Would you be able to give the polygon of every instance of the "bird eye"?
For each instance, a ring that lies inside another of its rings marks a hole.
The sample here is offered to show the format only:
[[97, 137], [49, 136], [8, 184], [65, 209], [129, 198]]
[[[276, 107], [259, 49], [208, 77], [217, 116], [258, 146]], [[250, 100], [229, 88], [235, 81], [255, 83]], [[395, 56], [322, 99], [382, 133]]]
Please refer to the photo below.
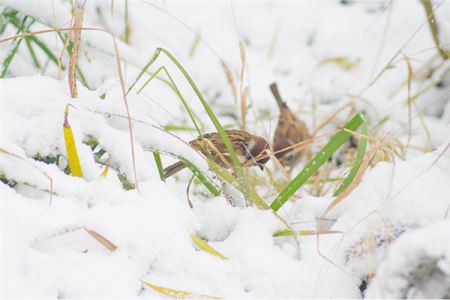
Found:
[[288, 162], [292, 162], [294, 160], [295, 156], [296, 155], [291, 154], [289, 155], [287, 155], [286, 160]]

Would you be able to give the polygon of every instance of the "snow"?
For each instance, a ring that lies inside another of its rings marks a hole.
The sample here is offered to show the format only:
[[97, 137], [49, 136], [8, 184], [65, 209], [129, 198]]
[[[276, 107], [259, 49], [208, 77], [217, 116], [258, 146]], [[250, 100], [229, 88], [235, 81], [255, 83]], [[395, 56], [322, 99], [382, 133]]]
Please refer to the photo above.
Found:
[[[344, 6], [340, 1], [260, 2], [129, 1], [130, 44], [123, 43], [124, 1], [115, 1], [113, 14], [110, 1], [90, 0], [85, 3], [85, 27], [107, 28], [116, 38], [127, 88], [159, 46], [168, 49], [185, 67], [223, 125], [237, 128], [241, 118], [240, 103], [235, 103], [220, 63], [225, 62], [231, 71], [238, 89], [241, 66], [238, 41], [244, 41], [246, 54], [244, 84], [250, 87], [248, 130], [272, 140], [278, 113], [267, 86], [276, 80], [287, 103], [313, 131], [338, 110], [347, 105], [320, 129], [312, 151], [317, 154], [333, 133], [356, 111], [361, 111], [369, 124], [369, 135], [385, 140], [398, 154], [392, 162], [382, 161], [369, 166], [358, 186], [327, 215], [323, 215], [331, 202], [334, 183], [323, 184], [328, 191], [319, 195], [311, 186], [302, 189], [275, 214], [247, 205], [231, 206], [224, 195], [214, 197], [194, 181], [188, 195], [195, 207], [189, 208], [186, 194], [191, 173], [186, 169], [163, 183], [160, 179], [151, 151], [160, 150], [164, 167], [184, 156], [219, 184], [204, 158], [186, 144], [198, 134], [193, 130], [167, 132], [167, 125], [194, 127], [176, 93], [157, 77], [139, 95], [137, 91], [149, 76], [144, 76], [124, 100], [117, 71], [112, 35], [97, 31], [82, 32], [79, 65], [90, 87], [78, 82], [79, 98], [71, 99], [65, 70], [59, 79], [57, 68], [39, 48], [35, 52], [43, 67], [36, 69], [26, 47], [21, 46], [9, 67], [6, 78], [0, 79], [1, 117], [0, 168], [1, 182], [1, 296], [7, 298], [156, 298], [164, 295], [143, 285], [143, 281], [173, 289], [224, 298], [353, 298], [448, 297], [450, 272], [450, 184], [450, 130], [449, 61], [439, 61], [420, 1], [356, 1]], [[70, 26], [70, 1], [48, 0], [43, 1], [3, 0], [0, 9], [12, 8], [37, 19], [29, 31]], [[205, 132], [216, 131], [203, 107], [183, 75], [163, 53], [148, 72], [165, 65], [192, 110], [203, 123]], [[83, 179], [66, 174], [67, 160], [63, 129], [66, 106], [83, 172]], [[449, 1], [437, 3], [436, 15], [442, 46], [450, 43]], [[412, 106], [412, 132], [408, 152], [398, 144], [408, 144], [407, 58], [415, 73], [410, 94], [419, 94]], [[294, 230], [334, 230], [333, 234], [273, 237], [275, 231], [287, 229], [278, 217], [288, 221]], [[287, 180], [270, 161], [267, 165], [274, 177], [258, 170], [251, 171], [255, 177], [284, 186]], [[190, 238], [195, 233], [228, 258], [224, 260], [197, 249]], [[106, 167], [96, 160], [87, 142], [94, 140], [108, 153], [102, 160], [111, 166], [106, 176], [100, 176]], [[255, 189], [269, 205], [279, 191], [270, 184]], [[54, 51], [63, 47], [60, 42], [56, 47], [54, 33], [37, 36]], [[117, 174], [124, 174], [130, 183], [135, 183], [134, 164], [139, 189], [125, 190]], [[88, 232], [95, 231], [118, 248], [111, 252]], [[0, 58], [2, 63], [13, 47], [10, 42], [0, 44]], [[15, 35], [17, 30], [9, 23], [0, 34], [0, 40]], [[133, 160], [125, 100], [132, 119], [134, 154]], [[238, 191], [226, 187], [235, 202], [245, 203]], [[38, 160], [35, 156], [60, 158], [59, 165]], [[198, 34], [200, 41], [193, 55], [188, 54]], [[391, 66], [371, 85], [372, 81], [389, 61]], [[304, 167], [304, 161], [293, 169], [292, 178]], [[343, 168], [331, 171], [337, 176], [349, 172]], [[335, 62], [343, 58], [351, 67]], [[435, 70], [430, 78], [424, 73]], [[370, 140], [369, 149], [377, 143]]]
[[[444, 298], [448, 297], [449, 278], [450, 270], [450, 252], [448, 240], [448, 234], [450, 227], [449, 221], [447, 220], [419, 230], [406, 234], [401, 237], [393, 244], [388, 253], [385, 260], [380, 266], [377, 272], [377, 276], [369, 287], [367, 292], [370, 297], [379, 298], [379, 297], [396, 298], [404, 297], [411, 298], [425, 298], [438, 296]], [[416, 286], [410, 287], [410, 277], [417, 277], [416, 281], [419, 281]], [[418, 239], [424, 243], [417, 243]], [[422, 272], [422, 274], [413, 274], [418, 272]], [[421, 263], [425, 266], [420, 267]]]

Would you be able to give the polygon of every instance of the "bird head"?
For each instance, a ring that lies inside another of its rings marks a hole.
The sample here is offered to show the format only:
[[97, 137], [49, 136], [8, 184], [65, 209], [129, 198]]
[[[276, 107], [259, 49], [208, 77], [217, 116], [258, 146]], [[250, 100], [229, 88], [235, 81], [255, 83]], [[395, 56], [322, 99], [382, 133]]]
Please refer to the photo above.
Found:
[[246, 157], [248, 161], [247, 165], [249, 166], [254, 165], [258, 165], [262, 171], [264, 165], [270, 158], [270, 154], [271, 152], [269, 144], [266, 139], [259, 136], [252, 136], [247, 147]]

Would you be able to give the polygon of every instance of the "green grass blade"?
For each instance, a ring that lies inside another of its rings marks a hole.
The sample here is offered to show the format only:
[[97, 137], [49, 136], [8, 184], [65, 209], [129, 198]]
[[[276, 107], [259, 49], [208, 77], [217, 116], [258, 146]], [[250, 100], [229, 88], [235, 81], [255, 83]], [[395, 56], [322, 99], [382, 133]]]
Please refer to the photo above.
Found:
[[[6, 76], [8, 68], [14, 57], [17, 53], [19, 47], [23, 39], [24, 38], [19, 38], [21, 39], [18, 39], [14, 46], [3, 61], [3, 66], [2, 71], [0, 75], [0, 78], [4, 78]], [[27, 16], [25, 16], [20, 24], [16, 24], [17, 30], [16, 34], [18, 34], [24, 31], [25, 24], [27, 19]]]
[[345, 126], [344, 128], [331, 138], [329, 142], [315, 155], [289, 184], [283, 189], [270, 206], [273, 210], [278, 211], [281, 207], [302, 185], [306, 183], [309, 178], [336, 152], [340, 146], [346, 142], [351, 137], [351, 133], [348, 131], [356, 131], [360, 125], [365, 121], [360, 114], [356, 114]]
[[155, 151], [154, 153], [153, 151], [153, 156], [155, 161], [161, 181], [165, 181], [164, 174], [164, 172], [162, 164], [161, 157], [159, 152]]
[[195, 54], [196, 50], [200, 44], [201, 38], [199, 33], [197, 33], [194, 38], [194, 40], [190, 48], [189, 53], [189, 57], [193, 57]]
[[140, 72], [135, 80], [128, 89], [127, 94], [133, 88], [150, 67], [156, 60], [162, 52], [176, 65], [179, 70], [184, 76], [196, 94], [199, 99], [225, 145], [230, 156], [234, 167], [238, 176], [239, 180], [239, 184], [244, 195], [246, 200], [250, 199], [249, 198], [249, 190], [243, 169], [240, 163], [228, 137], [226, 134], [224, 129], [220, 123], [212, 110], [203, 96], [200, 92], [195, 83], [191, 77], [184, 68], [179, 62], [170, 52], [163, 48], [157, 48], [154, 53], [153, 57], [149, 61]]
[[6, 76], [9, 66], [17, 52], [20, 45], [23, 39], [24, 38], [20, 38], [17, 42], [13, 48], [8, 54], [6, 58], [4, 59], [3, 63], [3, 67], [2, 71], [0, 75], [0, 78], [4, 78]]
[[124, 173], [119, 173], [117, 174], [118, 178], [122, 184], [123, 189], [127, 190], [131, 190], [136, 188], [135, 187], [134, 184], [132, 184]]
[[190, 127], [186, 126], [182, 126], [173, 124], [169, 124], [171, 123], [164, 125], [163, 128], [167, 131], [180, 131], [195, 132], [196, 130], [197, 129]]
[[[58, 59], [54, 54], [47, 46], [46, 44], [39, 39], [34, 36], [29, 36], [30, 40], [36, 44], [48, 57], [51, 61], [57, 65], [58, 65]], [[62, 70], [65, 70], [65, 66], [63, 65], [61, 66]]]
[[249, 199], [249, 191], [243, 169], [239, 161], [232, 145], [224, 129], [220, 123], [212, 110], [203, 96], [200, 92], [193, 80], [184, 68], [178, 61], [170, 52], [163, 48], [157, 48], [161, 51], [167, 55], [183, 74], [189, 83], [199, 99], [221, 138], [229, 153], [234, 167], [236, 171], [239, 178], [239, 184], [244, 195], [246, 199]]
[[359, 170], [363, 160], [366, 151], [367, 143], [367, 125], [365, 121], [361, 124], [361, 131], [362, 133], [355, 161], [350, 171], [336, 191], [334, 192], [333, 196], [337, 196], [343, 192], [353, 181], [358, 173]]
[[80, 67], [77, 64], [76, 69], [78, 73], [78, 76], [80, 80], [83, 84], [83, 85], [89, 89], [88, 80], [87, 82], [86, 78], [83, 73]]
[[124, 30], [124, 42], [127, 44], [129, 44], [130, 34], [129, 14], [128, 9], [128, 0], [125, 0], [125, 6], [124, 23], [125, 27]]
[[201, 127], [197, 122], [198, 118], [190, 107], [178, 88], [172, 77], [168, 71], [164, 66], [161, 66], [156, 72], [152, 74], [150, 78], [138, 89], [137, 94], [139, 94], [150, 82], [152, 80], [162, 71], [165, 73], [169, 80], [171, 86], [176, 94], [182, 102], [197, 131], [200, 137], [203, 133], [203, 128], [202, 124]]
[[31, 57], [36, 68], [36, 69], [40, 70], [41, 68], [41, 64], [40, 64], [35, 52], [32, 45], [31, 46], [30, 38], [28, 37], [25, 38], [26, 45], [29, 51]]
[[296, 234], [302, 236], [314, 235], [333, 234], [340, 234], [344, 233], [342, 231], [328, 230], [321, 230], [317, 231], [313, 230], [301, 230], [297, 232], [292, 231], [294, 230], [288, 229], [284, 229], [286, 230], [279, 230], [275, 232], [272, 236], [275, 237], [284, 237], [293, 236]]
[[187, 168], [191, 170], [191, 171], [200, 181], [214, 196], [218, 196], [220, 195], [220, 191], [216, 188], [214, 184], [210, 182], [200, 169], [199, 169], [193, 164], [189, 161], [181, 157], [179, 157], [179, 158]]
[[[243, 192], [240, 187], [238, 179], [223, 168], [210, 159], [209, 162], [210, 169], [220, 178], [240, 191]], [[250, 203], [251, 202], [254, 203], [256, 206], [262, 209], [268, 209], [269, 207], [265, 202], [256, 192], [250, 185], [248, 189]]]
[[[58, 60], [50, 48], [48, 48], [46, 44], [36, 37], [34, 36], [30, 36], [25, 39], [27, 39], [36, 44], [49, 58], [51, 60], [56, 64], [58, 64]], [[12, 25], [19, 29], [20, 29], [21, 26], [17, 17], [15, 13], [14, 15], [9, 16], [9, 20]], [[65, 68], [63, 65], [62, 67], [63, 71]], [[32, 22], [28, 27], [27, 29], [31, 26]], [[58, 33], [60, 36], [61, 38], [61, 33]]]

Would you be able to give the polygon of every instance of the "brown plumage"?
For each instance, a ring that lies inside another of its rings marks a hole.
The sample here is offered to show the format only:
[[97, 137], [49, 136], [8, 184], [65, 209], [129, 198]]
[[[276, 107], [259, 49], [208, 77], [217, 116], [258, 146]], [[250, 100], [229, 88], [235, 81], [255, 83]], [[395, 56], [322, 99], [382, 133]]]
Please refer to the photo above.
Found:
[[280, 111], [280, 114], [276, 130], [275, 131], [273, 142], [273, 149], [275, 157], [280, 161], [283, 166], [293, 166], [298, 163], [303, 154], [309, 151], [308, 146], [303, 146], [288, 148], [310, 138], [306, 124], [295, 116], [284, 101], [282, 99], [276, 83], [272, 83], [270, 86], [271, 91], [276, 101]]
[[[261, 168], [269, 159], [269, 152], [270, 148], [268, 142], [263, 138], [241, 130], [227, 130], [225, 131], [231, 142], [235, 151], [239, 161], [244, 167], [248, 167], [257, 165]], [[209, 133], [189, 142], [192, 147], [203, 154], [203, 155], [212, 157], [216, 163], [224, 167], [228, 167], [228, 165], [232, 164], [230, 155], [218, 133]], [[180, 171], [186, 166], [180, 161], [172, 165], [171, 165], [164, 169], [164, 177], [167, 178]], [[221, 157], [221, 156], [228, 162], [226, 164]], [[217, 152], [220, 152], [220, 156]]]

